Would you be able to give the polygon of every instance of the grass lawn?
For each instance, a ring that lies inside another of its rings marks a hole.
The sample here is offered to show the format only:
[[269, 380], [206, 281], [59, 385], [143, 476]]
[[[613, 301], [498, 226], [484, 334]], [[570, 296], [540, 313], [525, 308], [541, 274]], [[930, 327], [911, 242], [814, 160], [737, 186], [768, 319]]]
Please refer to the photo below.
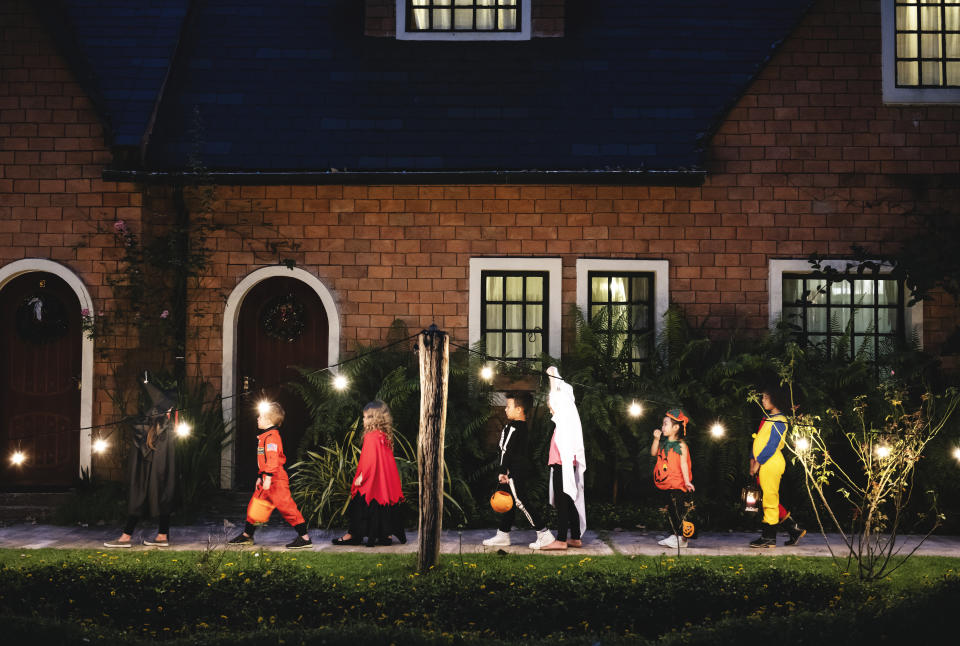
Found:
[[864, 586], [828, 559], [787, 556], [683, 558], [486, 555], [442, 555], [439, 568], [422, 575], [416, 574], [414, 555], [299, 553], [217, 550], [197, 552], [66, 550], [0, 550], [0, 611], [6, 643], [145, 643], [159, 641], [196, 644], [408, 644], [565, 642], [574, 644], [731, 643], [763, 638], [778, 646], [810, 643], [843, 635], [845, 643], [872, 643], [884, 638], [906, 640], [930, 634], [960, 607], [960, 558], [915, 557], [886, 581]]

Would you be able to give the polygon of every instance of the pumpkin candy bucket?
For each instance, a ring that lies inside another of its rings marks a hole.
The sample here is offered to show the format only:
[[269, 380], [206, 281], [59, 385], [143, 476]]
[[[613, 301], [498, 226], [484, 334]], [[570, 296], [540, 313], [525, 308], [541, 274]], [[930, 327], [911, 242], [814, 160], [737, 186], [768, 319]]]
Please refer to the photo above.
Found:
[[498, 513], [503, 513], [510, 510], [513, 506], [513, 498], [510, 493], [501, 490], [497, 490], [493, 494], [490, 499], [491, 508]]
[[257, 497], [252, 497], [247, 510], [247, 516], [250, 521], [255, 524], [266, 523], [275, 507], [271, 502], [265, 499]]

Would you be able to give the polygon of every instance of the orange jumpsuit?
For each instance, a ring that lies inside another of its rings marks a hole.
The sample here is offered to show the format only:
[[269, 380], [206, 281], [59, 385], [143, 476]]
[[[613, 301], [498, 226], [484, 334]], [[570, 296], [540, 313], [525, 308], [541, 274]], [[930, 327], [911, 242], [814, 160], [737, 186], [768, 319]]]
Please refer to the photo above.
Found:
[[[279, 429], [274, 426], [265, 430], [262, 434], [258, 435], [257, 459], [260, 476], [253, 497], [264, 499], [272, 503], [290, 525], [295, 527], [306, 522], [293, 499], [290, 492], [288, 475], [283, 467], [286, 461]], [[271, 476], [270, 489], [262, 489], [262, 478], [267, 475]], [[254, 524], [248, 516], [247, 522]]]

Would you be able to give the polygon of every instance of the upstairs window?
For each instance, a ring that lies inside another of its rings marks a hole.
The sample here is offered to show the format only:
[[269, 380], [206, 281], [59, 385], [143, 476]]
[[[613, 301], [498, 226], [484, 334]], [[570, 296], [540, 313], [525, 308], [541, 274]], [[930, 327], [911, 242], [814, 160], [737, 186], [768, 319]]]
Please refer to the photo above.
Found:
[[887, 0], [882, 4], [883, 78], [884, 101], [896, 103], [955, 103], [960, 101], [960, 0]]
[[397, 38], [411, 40], [528, 40], [530, 36], [530, 0], [398, 0], [397, 15]]

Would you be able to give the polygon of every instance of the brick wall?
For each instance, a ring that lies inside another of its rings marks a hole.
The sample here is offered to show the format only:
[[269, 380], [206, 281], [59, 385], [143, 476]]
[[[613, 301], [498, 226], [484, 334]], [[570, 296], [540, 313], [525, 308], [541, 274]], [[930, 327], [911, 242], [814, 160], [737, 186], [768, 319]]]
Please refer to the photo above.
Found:
[[[116, 219], [122, 219], [135, 231], [139, 231], [142, 195], [132, 186], [101, 181], [102, 168], [112, 159], [104, 140], [104, 131], [90, 101], [25, 0], [17, 0], [0, 4], [0, 207], [0, 267], [14, 261], [29, 258], [50, 259], [68, 267], [83, 281], [99, 309], [112, 307], [112, 290], [106, 280], [118, 270], [118, 261], [123, 255], [112, 225]], [[107, 352], [106, 361], [96, 361], [93, 424], [115, 420], [115, 409], [104, 388], [113, 388], [114, 367]], [[130, 343], [129, 338], [98, 338], [98, 352]]]

